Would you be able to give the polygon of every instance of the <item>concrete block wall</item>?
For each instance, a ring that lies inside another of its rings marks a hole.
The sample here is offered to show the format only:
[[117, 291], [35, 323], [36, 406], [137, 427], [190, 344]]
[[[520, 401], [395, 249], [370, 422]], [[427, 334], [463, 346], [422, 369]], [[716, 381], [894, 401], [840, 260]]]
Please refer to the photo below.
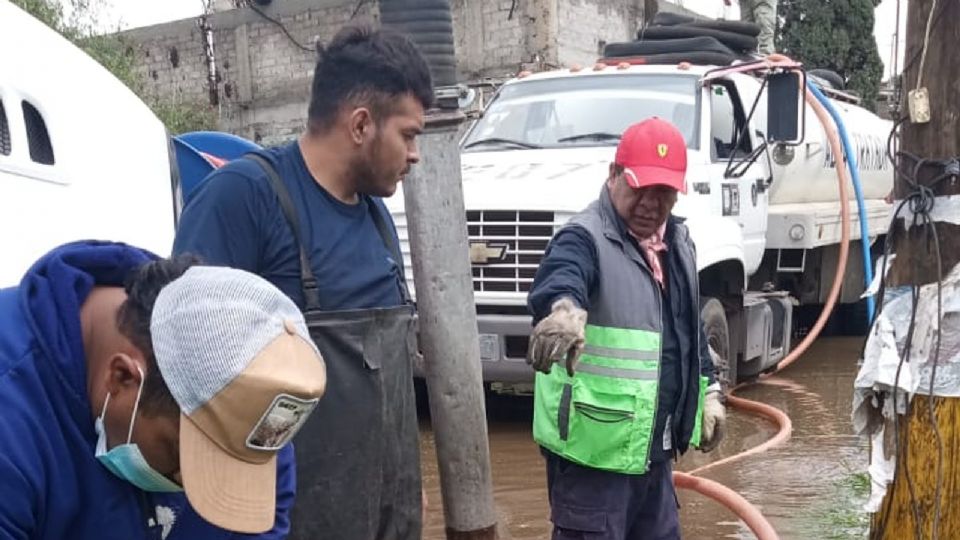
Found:
[[636, 35], [642, 15], [642, 3], [635, 0], [563, 0], [558, 7], [558, 15], [560, 31], [557, 36], [558, 60], [561, 65], [579, 64], [585, 67], [593, 65], [601, 53], [603, 45], [607, 43], [632, 40]]
[[[208, 19], [212, 31], [216, 58], [219, 128], [270, 146], [293, 139], [304, 128], [316, 55], [313, 49], [316, 41], [326, 42], [342, 27], [351, 22], [379, 22], [378, 2], [351, 0], [283, 0], [262, 8], [265, 13], [283, 24], [296, 41], [312, 50], [302, 51], [274, 24], [249, 9], [229, 9], [212, 14]], [[643, 0], [451, 0], [459, 72], [462, 80], [508, 76], [536, 61], [545, 66], [577, 64], [590, 65], [596, 59], [600, 40], [611, 41], [630, 38], [637, 26]], [[150, 96], [176, 102], [210, 105], [207, 62], [204, 50], [204, 37], [195, 18], [127, 31], [124, 35], [137, 51], [138, 67]]]
[[[249, 10], [231, 10], [215, 13], [207, 19], [213, 30], [214, 51], [216, 57], [219, 128], [269, 146], [293, 139], [304, 128], [314, 67], [316, 62], [315, 42], [328, 42], [338, 30], [351, 21], [377, 22], [378, 14], [375, 2], [364, 2], [358, 6], [355, 0], [287, 0], [263, 11], [282, 23], [295, 40], [311, 50], [303, 50], [291, 41], [276, 24]], [[194, 18], [124, 32], [124, 36], [136, 49], [139, 61], [137, 69], [145, 83], [147, 95], [171, 101], [210, 105], [207, 59], [204, 50], [204, 36]]]
[[375, 21], [378, 16], [374, 3], [363, 3], [357, 11], [356, 2], [331, 0], [327, 2], [312, 2], [312, 6], [303, 12], [277, 17], [297, 42], [311, 50], [305, 51], [292, 42], [274, 23], [264, 20], [238, 25], [231, 34], [240, 37], [240, 54], [247, 56], [249, 64], [249, 83], [244, 76], [239, 78], [238, 99], [228, 99], [221, 113], [221, 129], [239, 134], [266, 145], [281, 143], [296, 137], [305, 126], [312, 79], [317, 58], [314, 44], [328, 42], [338, 30], [350, 22]]
[[[160, 33], [152, 33], [145, 39], [132, 36], [137, 44], [138, 62], [135, 69], [145, 82], [147, 93], [151, 96], [160, 96], [178, 101], [195, 102], [203, 102], [207, 100], [207, 70], [203, 47], [203, 37], [196, 25], [179, 24], [170, 27], [168, 32]], [[229, 48], [224, 44], [223, 49]]]
[[458, 63], [458, 70], [462, 78], [469, 79], [506, 73], [516, 73], [520, 64], [526, 59], [524, 36], [524, 24], [525, 14], [522, 4], [532, 0], [450, 0], [454, 26], [454, 37]]

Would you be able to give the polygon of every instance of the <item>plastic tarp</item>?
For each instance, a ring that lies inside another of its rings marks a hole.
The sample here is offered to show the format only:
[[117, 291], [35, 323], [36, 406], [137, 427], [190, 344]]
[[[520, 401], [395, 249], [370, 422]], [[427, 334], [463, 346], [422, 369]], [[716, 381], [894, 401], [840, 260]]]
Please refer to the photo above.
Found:
[[[895, 458], [892, 454], [893, 423], [897, 414], [904, 414], [912, 394], [920, 394], [947, 397], [960, 397], [960, 265], [956, 265], [945, 277], [940, 288], [940, 316], [938, 316], [938, 284], [921, 286], [917, 300], [913, 336], [909, 354], [904, 354], [914, 303], [911, 286], [886, 290], [883, 310], [868, 335], [860, 369], [854, 384], [853, 415], [854, 430], [859, 435], [870, 437], [872, 442], [871, 462], [869, 470], [871, 478], [871, 496], [864, 509], [870, 512], [877, 511], [895, 471]], [[940, 345], [935, 379], [931, 388], [931, 379], [938, 340]]]

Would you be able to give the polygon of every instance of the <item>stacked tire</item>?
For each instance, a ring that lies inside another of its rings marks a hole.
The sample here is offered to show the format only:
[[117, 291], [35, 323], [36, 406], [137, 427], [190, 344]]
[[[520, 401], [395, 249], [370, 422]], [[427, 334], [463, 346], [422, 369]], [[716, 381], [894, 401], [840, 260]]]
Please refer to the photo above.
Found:
[[845, 80], [837, 73], [827, 69], [812, 69], [808, 71], [808, 75], [814, 84], [815, 84], [822, 88], [832, 88], [838, 90], [845, 90]]
[[609, 44], [604, 48], [604, 56], [609, 59], [618, 58], [630, 58], [633, 63], [660, 64], [675, 64], [681, 62], [703, 65], [728, 65], [738, 60], [750, 60], [757, 51], [760, 26], [747, 22], [700, 19], [669, 13], [658, 13], [647, 27], [641, 28], [635, 41]]

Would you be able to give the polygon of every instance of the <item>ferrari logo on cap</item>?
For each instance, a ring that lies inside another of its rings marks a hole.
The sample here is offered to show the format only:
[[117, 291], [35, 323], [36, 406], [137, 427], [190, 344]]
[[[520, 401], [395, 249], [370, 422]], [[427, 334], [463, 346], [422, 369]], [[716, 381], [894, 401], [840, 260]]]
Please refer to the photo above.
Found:
[[668, 148], [667, 144], [662, 143], [657, 145], [657, 152], [660, 158], [664, 158], [666, 157], [668, 152]]

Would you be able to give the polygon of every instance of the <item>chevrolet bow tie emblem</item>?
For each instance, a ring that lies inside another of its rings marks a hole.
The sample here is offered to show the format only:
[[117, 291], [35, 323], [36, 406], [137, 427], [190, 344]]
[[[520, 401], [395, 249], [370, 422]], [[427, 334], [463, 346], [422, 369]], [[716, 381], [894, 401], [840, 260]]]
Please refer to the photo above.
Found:
[[469, 247], [470, 260], [472, 264], [488, 264], [501, 262], [505, 261], [508, 251], [508, 244], [494, 244], [482, 242], [470, 242]]

